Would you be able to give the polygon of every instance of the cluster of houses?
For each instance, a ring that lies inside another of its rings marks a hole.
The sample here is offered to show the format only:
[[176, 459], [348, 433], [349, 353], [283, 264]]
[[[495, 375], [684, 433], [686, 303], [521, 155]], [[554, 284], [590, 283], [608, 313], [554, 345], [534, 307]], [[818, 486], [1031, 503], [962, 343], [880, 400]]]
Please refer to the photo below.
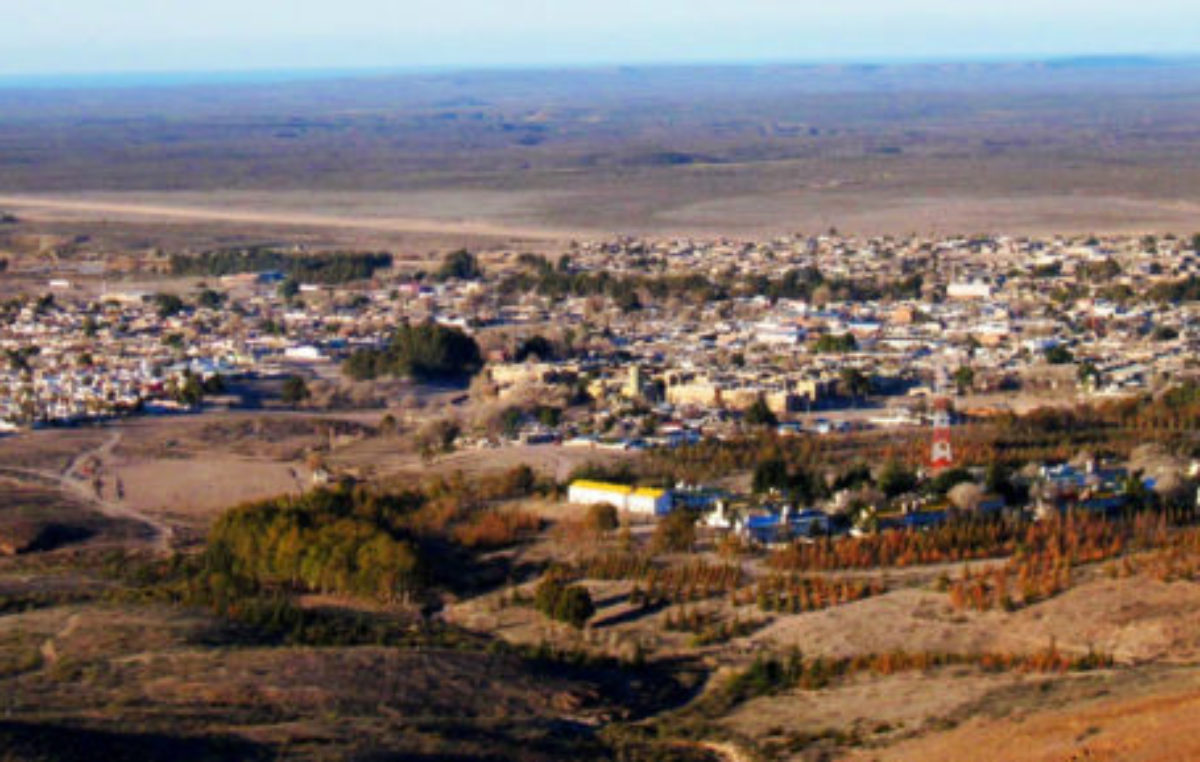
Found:
[[488, 255], [484, 280], [416, 278], [411, 271], [381, 271], [373, 280], [339, 286], [300, 284], [296, 295], [281, 296], [276, 273], [245, 273], [218, 279], [202, 287], [220, 290], [220, 302], [196, 301], [199, 290], [183, 293], [186, 309], [165, 313], [153, 288], [86, 293], [60, 276], [47, 282], [51, 303], [35, 295], [8, 309], [0, 322], [0, 419], [13, 423], [72, 420], [128, 410], [146, 402], [170, 404], [172, 383], [183, 374], [270, 374], [292, 365], [335, 363], [359, 348], [387, 343], [398, 320], [430, 320], [465, 329], [487, 346], [489, 335], [551, 335], [571, 348], [557, 357], [512, 358], [511, 348], [489, 346], [485, 373], [500, 399], [539, 388], [583, 390], [591, 401], [591, 421], [530, 422], [522, 437], [600, 446], [663, 446], [737, 431], [746, 413], [764, 405], [784, 431], [832, 431], [847, 424], [824, 411], [857, 408], [868, 395], [876, 404], [853, 425], [882, 427], [920, 424], [930, 395], [952, 391], [989, 395], [981, 414], [1004, 409], [1006, 393], [1067, 397], [1139, 393], [1196, 373], [1195, 293], [1172, 305], [1162, 301], [1171, 287], [1200, 276], [1200, 259], [1191, 240], [1122, 236], [1099, 238], [861, 238], [832, 234], [751, 241], [629, 238], [572, 244], [566, 269], [571, 275], [686, 280], [720, 285], [719, 294], [645, 297], [636, 309], [593, 293], [569, 294], [497, 288], [498, 280], [521, 267], [517, 252]]
[[1029, 489], [1029, 502], [1010, 506], [1001, 495], [983, 493], [974, 481], [963, 482], [974, 497], [967, 505], [956, 505], [953, 489], [948, 498], [934, 499], [911, 494], [888, 501], [875, 490], [843, 490], [821, 505], [796, 506], [777, 495], [754, 496], [734, 494], [724, 490], [681, 484], [671, 489], [642, 487], [592, 480], [576, 480], [568, 486], [566, 502], [583, 506], [607, 504], [639, 520], [658, 520], [676, 510], [693, 512], [699, 526], [720, 533], [732, 533], [756, 545], [772, 546], [839, 535], [895, 530], [921, 531], [944, 524], [957, 516], [1023, 517], [1037, 520], [1072, 511], [1114, 518], [1139, 508], [1139, 495], [1154, 495], [1176, 505], [1193, 504], [1200, 508], [1200, 489], [1195, 486], [1200, 473], [1200, 462], [1193, 462], [1185, 470], [1177, 463], [1160, 465], [1158, 469], [1132, 471], [1126, 464], [1104, 463], [1085, 455], [1080, 463], [1045, 464], [1029, 469], [1020, 479]]

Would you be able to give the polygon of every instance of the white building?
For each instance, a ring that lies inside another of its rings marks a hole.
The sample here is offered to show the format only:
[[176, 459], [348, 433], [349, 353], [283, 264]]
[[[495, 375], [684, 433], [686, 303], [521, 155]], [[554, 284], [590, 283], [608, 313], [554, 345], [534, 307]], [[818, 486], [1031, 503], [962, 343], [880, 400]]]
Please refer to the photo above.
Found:
[[568, 502], [581, 505], [610, 504], [618, 509], [638, 514], [661, 516], [670, 512], [672, 507], [671, 493], [666, 490], [654, 488], [638, 488], [617, 484], [586, 480], [577, 480], [568, 487]]
[[754, 327], [755, 340], [759, 343], [769, 345], [796, 345], [802, 343], [806, 336], [806, 330], [793, 322], [764, 321], [757, 323]]
[[990, 298], [993, 294], [993, 289], [990, 284], [983, 282], [956, 282], [947, 285], [947, 297], [951, 299], [971, 300], [972, 299], [985, 299]]

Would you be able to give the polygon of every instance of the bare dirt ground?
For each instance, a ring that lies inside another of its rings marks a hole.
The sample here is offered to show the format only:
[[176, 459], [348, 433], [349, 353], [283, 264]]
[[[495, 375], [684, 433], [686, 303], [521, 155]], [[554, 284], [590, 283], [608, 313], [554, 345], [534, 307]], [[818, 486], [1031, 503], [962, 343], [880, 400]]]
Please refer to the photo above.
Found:
[[[269, 194], [256, 194], [255, 202], [248, 202], [244, 196], [221, 194], [208, 197], [189, 195], [177, 200], [169, 195], [139, 196], [129, 199], [108, 196], [75, 198], [19, 196], [0, 196], [0, 206], [20, 210], [33, 219], [65, 220], [98, 219], [129, 221], [165, 220], [198, 223], [214, 222], [314, 229], [337, 229], [400, 233], [443, 234], [531, 239], [559, 238], [561, 234], [548, 232], [544, 229], [511, 227], [479, 217], [406, 217], [385, 213], [375, 216], [344, 201], [331, 209], [310, 201], [298, 210], [287, 193], [272, 204]], [[460, 207], [471, 207], [469, 195], [466, 204], [459, 202]]]
[[1200, 736], [1187, 730], [1200, 714], [1200, 684], [1194, 671], [1186, 671], [1141, 685], [1120, 684], [1066, 707], [1042, 706], [1000, 717], [983, 715], [969, 718], [954, 730], [905, 741], [891, 747], [851, 752], [847, 759], [885, 761], [947, 759], [1000, 760], [1027, 760], [1031, 762], [1062, 762], [1091, 760], [1109, 762], [1170, 762], [1200, 758]]
[[[556, 192], [449, 189], [389, 193], [267, 192], [183, 192], [78, 194], [69, 196], [0, 196], [0, 208], [14, 209], [32, 222], [79, 223], [102, 221], [111, 224], [253, 225], [281, 232], [300, 230], [324, 232], [332, 235], [441, 236], [450, 241], [502, 240], [539, 246], [553, 241], [636, 232], [660, 235], [773, 235], [796, 231], [822, 231], [832, 227], [861, 234], [953, 234], [965, 232], [991, 232], [1015, 234], [1124, 233], [1170, 230], [1190, 232], [1200, 207], [1196, 200], [1112, 195], [998, 195], [985, 191], [964, 195], [909, 195], [869, 187], [853, 192], [805, 187], [744, 195], [723, 195], [701, 201], [674, 200], [655, 181], [648, 186], [600, 187], [583, 192], [564, 187]], [[564, 217], [563, 197], [579, 196], [580, 206], [613, 208], [612, 216], [586, 220]], [[623, 225], [616, 211], [621, 196], [638, 211]], [[702, 167], [681, 172], [704, 173]]]
[[1120, 580], [1098, 579], [1082, 584], [1053, 600], [1009, 614], [998, 612], [954, 612], [944, 594], [917, 588], [904, 589], [882, 596], [797, 617], [785, 617], [751, 638], [781, 648], [797, 645], [803, 652], [842, 656], [897, 650], [949, 652], [1033, 652], [1053, 642], [1067, 651], [1086, 652], [1089, 647], [1111, 654], [1122, 663], [1144, 663], [1150, 661], [1193, 661], [1200, 649], [1200, 589], [1189, 583], [1166, 583], [1141, 577]]

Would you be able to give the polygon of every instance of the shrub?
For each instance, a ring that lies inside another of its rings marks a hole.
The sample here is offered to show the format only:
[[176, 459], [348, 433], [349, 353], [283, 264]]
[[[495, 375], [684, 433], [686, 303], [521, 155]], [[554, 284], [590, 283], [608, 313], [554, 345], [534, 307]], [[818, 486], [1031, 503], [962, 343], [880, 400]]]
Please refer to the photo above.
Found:
[[599, 503], [589, 507], [587, 514], [587, 526], [597, 533], [609, 532], [616, 529], [620, 526], [619, 516], [617, 510], [611, 503]]
[[660, 521], [655, 530], [653, 540], [653, 546], [656, 551], [663, 552], [690, 552], [695, 542], [695, 518], [688, 510], [680, 509], [673, 511]]
[[548, 576], [539, 585], [535, 593], [534, 606], [538, 611], [555, 620], [565, 622], [576, 628], [582, 628], [595, 612], [595, 608], [588, 590], [580, 585], [564, 585], [557, 576]]

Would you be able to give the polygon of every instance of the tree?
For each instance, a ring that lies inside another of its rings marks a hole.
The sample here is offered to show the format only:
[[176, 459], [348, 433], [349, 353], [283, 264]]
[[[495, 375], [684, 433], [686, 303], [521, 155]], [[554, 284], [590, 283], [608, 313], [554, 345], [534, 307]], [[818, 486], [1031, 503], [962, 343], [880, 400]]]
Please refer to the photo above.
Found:
[[818, 353], [842, 353], [853, 352], [857, 350], [858, 346], [855, 336], [848, 332], [842, 335], [826, 334], [819, 337], [814, 347], [814, 351]]
[[752, 481], [752, 488], [755, 493], [765, 493], [774, 490], [782, 492], [788, 488], [789, 482], [789, 476], [786, 462], [781, 458], [769, 458], [758, 463], [754, 470]]
[[203, 380], [203, 390], [206, 395], [216, 395], [223, 394], [226, 390], [225, 378], [219, 373], [214, 373]]
[[203, 403], [204, 391], [200, 378], [189, 370], [185, 370], [181, 379], [176, 382], [174, 396], [177, 402], [192, 408], [197, 407]]
[[695, 542], [695, 516], [689, 511], [685, 509], [676, 509], [658, 522], [653, 537], [653, 548], [659, 552], [690, 552]]
[[877, 486], [890, 499], [902, 494], [910, 492], [916, 487], [917, 481], [916, 475], [896, 460], [891, 460], [886, 463], [879, 475]]
[[1154, 329], [1152, 336], [1155, 341], [1172, 341], [1178, 338], [1179, 334], [1178, 330], [1170, 326], [1160, 325]]
[[286, 301], [292, 301], [300, 293], [300, 283], [294, 278], [286, 278], [280, 285], [278, 289], [279, 297]]
[[511, 406], [504, 409], [499, 416], [499, 423], [501, 432], [504, 437], [508, 439], [515, 439], [519, 433], [524, 420], [524, 413], [519, 407]]
[[857, 368], [849, 367], [844, 367], [841, 372], [841, 383], [844, 391], [847, 395], [856, 400], [866, 396], [870, 393], [871, 387], [871, 382], [869, 377]]
[[598, 503], [590, 506], [587, 512], [587, 523], [590, 529], [597, 533], [604, 533], [616, 529], [620, 524], [618, 511], [611, 503]]
[[1074, 357], [1068, 348], [1062, 345], [1055, 345], [1044, 350], [1044, 357], [1049, 364], [1056, 365], [1063, 365], [1068, 364], [1074, 361]]
[[595, 612], [595, 606], [587, 589], [579, 585], [565, 586], [556, 576], [547, 576], [537, 587], [534, 598], [534, 608], [552, 619], [565, 622], [576, 628], [582, 628]]
[[304, 378], [297, 375], [291, 375], [284, 380], [281, 392], [281, 398], [284, 403], [290, 406], [295, 407], [307, 400], [311, 397], [311, 393]]
[[468, 280], [476, 280], [482, 277], [483, 273], [474, 255], [465, 249], [455, 251], [447, 255], [435, 276], [439, 280], [443, 281], [451, 279]]
[[960, 396], [966, 394], [969, 390], [973, 388], [975, 381], [975, 371], [969, 366], [963, 365], [956, 369], [953, 377], [957, 392]]
[[516, 351], [514, 357], [515, 362], [524, 362], [528, 359], [533, 358], [544, 361], [553, 360], [556, 355], [554, 344], [542, 336], [536, 335], [521, 342]]
[[202, 307], [212, 310], [217, 310], [224, 304], [226, 295], [212, 289], [205, 289], [197, 296], [197, 303]]
[[1098, 367], [1090, 360], [1082, 363], [1078, 366], [1077, 373], [1079, 383], [1084, 386], [1097, 387], [1101, 385], [1102, 381], [1102, 374]]
[[414, 325], [403, 323], [395, 332], [388, 346], [382, 349], [361, 349], [352, 354], [343, 367], [344, 373], [357, 380], [368, 380], [384, 375], [412, 377], [422, 380], [449, 380], [472, 376], [482, 368], [483, 362], [479, 346], [473, 338], [455, 327], [447, 327], [431, 322]]
[[747, 424], [754, 426], [760, 426], [773, 427], [778, 424], [778, 419], [768, 405], [763, 397], [759, 396], [747, 410], [745, 414], [745, 420]]
[[154, 300], [157, 307], [157, 313], [160, 319], [165, 319], [178, 314], [184, 310], [185, 305], [181, 298], [173, 294], [159, 293], [155, 295]]
[[589, 592], [586, 588], [580, 585], [573, 585], [565, 589], [559, 599], [555, 611], [555, 618], [568, 624], [577, 629], [582, 628], [595, 612], [595, 607]]

